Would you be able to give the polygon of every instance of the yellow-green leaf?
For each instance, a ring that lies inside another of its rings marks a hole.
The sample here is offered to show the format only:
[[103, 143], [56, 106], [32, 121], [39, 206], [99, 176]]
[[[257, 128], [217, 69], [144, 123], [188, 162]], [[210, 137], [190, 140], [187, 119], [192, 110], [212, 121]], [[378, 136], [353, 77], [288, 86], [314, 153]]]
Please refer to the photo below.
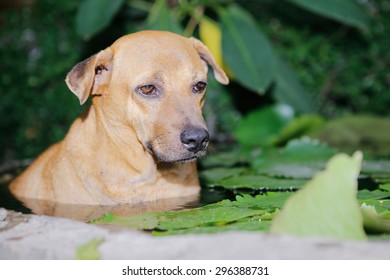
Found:
[[222, 51], [222, 35], [221, 30], [218, 24], [214, 21], [206, 17], [202, 17], [199, 24], [199, 36], [203, 43], [207, 46], [214, 57], [217, 63], [220, 65], [230, 78], [232, 78], [232, 74], [230, 70], [226, 66], [223, 60]]
[[99, 238], [101, 239], [93, 239], [87, 243], [82, 245], [77, 248], [76, 257], [76, 259], [81, 260], [96, 260], [100, 259], [100, 253], [98, 249], [98, 246], [102, 244], [104, 242], [104, 238]]

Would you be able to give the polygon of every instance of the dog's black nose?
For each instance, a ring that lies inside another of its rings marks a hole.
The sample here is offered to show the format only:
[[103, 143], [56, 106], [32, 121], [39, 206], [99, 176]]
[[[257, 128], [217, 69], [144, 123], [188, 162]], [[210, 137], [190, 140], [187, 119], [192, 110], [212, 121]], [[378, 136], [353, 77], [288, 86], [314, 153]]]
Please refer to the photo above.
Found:
[[203, 128], [189, 128], [181, 133], [180, 136], [181, 141], [186, 149], [191, 152], [196, 153], [198, 152], [206, 149], [208, 145], [209, 139], [209, 134], [207, 130]]

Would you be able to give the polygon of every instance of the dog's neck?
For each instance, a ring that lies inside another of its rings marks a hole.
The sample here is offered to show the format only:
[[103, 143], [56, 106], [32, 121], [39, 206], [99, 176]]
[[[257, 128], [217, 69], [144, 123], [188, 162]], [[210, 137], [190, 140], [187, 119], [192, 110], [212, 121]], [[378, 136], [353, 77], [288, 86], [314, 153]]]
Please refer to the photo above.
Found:
[[[108, 172], [108, 176], [112, 173], [124, 172], [114, 168], [117, 162], [124, 162], [127, 167], [126, 173], [128, 178], [133, 178], [137, 181], [141, 181], [140, 177], [152, 178], [157, 176], [150, 176], [157, 170], [152, 170], [155, 166], [153, 157], [149, 154], [143, 146], [137, 139], [135, 132], [127, 126], [112, 123], [108, 121], [104, 113], [91, 104], [84, 113], [72, 126], [70, 130], [77, 130], [77, 133], [68, 133], [66, 141], [72, 142], [71, 148], [78, 142], [76, 146], [82, 146], [82, 149], [78, 149], [77, 153], [83, 153], [82, 157], [88, 156], [96, 158], [96, 167], [100, 169], [103, 173]], [[74, 138], [73, 135], [77, 135], [77, 139]], [[112, 176], [114, 178], [119, 176]], [[88, 139], [94, 139], [93, 141]]]

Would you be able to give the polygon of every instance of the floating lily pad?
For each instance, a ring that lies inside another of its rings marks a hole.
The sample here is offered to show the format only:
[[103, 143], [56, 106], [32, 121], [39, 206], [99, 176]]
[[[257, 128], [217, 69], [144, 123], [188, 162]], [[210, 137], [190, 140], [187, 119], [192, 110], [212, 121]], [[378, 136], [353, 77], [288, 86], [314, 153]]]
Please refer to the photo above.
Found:
[[274, 210], [282, 208], [285, 203], [287, 200], [293, 193], [289, 192], [281, 192], [277, 193], [269, 192], [269, 193], [262, 195], [258, 195], [254, 197], [249, 195], [240, 195], [236, 197], [236, 204], [242, 206], [244, 206], [252, 208], [252, 207], [269, 211], [274, 211]]
[[390, 192], [390, 183], [385, 183], [387, 184], [383, 184], [379, 186], [380, 188], [380, 189]]
[[371, 200], [382, 199], [386, 198], [390, 196], [390, 192], [387, 192], [379, 190], [372, 191], [364, 190], [360, 190], [362, 191], [358, 191], [357, 197], [360, 203]]
[[264, 214], [265, 211], [260, 209], [255, 209], [244, 207], [236, 207], [229, 205], [221, 205], [218, 207], [205, 207], [197, 209], [186, 210], [178, 212], [167, 212], [165, 215], [163, 220], [159, 222], [158, 229], [163, 230], [169, 230], [176, 229], [189, 228], [196, 227], [209, 224], [220, 224], [230, 223], [242, 218], [257, 215]]
[[152, 235], [159, 236], [173, 235], [186, 234], [208, 234], [224, 232], [229, 231], [266, 231], [269, 229], [271, 222], [269, 221], [264, 221], [260, 218], [256, 218], [252, 217], [245, 220], [236, 221], [234, 222], [222, 225], [213, 225], [198, 227], [187, 228], [181, 229], [175, 229], [164, 231], [154, 231]]

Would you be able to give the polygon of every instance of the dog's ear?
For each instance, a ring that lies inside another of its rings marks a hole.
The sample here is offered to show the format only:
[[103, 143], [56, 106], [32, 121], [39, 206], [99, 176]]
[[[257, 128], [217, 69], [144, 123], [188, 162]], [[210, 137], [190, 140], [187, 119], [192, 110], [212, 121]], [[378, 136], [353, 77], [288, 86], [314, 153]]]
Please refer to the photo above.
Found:
[[220, 66], [216, 63], [215, 59], [209, 50], [206, 45], [205, 45], [199, 40], [193, 37], [192, 37], [188, 39], [198, 53], [202, 60], [209, 64], [213, 69], [214, 75], [217, 81], [222, 84], [226, 85], [230, 82], [226, 74]]
[[88, 98], [92, 94], [99, 94], [98, 89], [103, 86], [107, 85], [111, 76], [112, 64], [112, 58], [113, 54], [111, 49], [108, 48], [94, 55], [75, 65], [69, 73], [68, 73], [65, 81], [70, 90], [79, 98], [80, 104], [84, 104]]

